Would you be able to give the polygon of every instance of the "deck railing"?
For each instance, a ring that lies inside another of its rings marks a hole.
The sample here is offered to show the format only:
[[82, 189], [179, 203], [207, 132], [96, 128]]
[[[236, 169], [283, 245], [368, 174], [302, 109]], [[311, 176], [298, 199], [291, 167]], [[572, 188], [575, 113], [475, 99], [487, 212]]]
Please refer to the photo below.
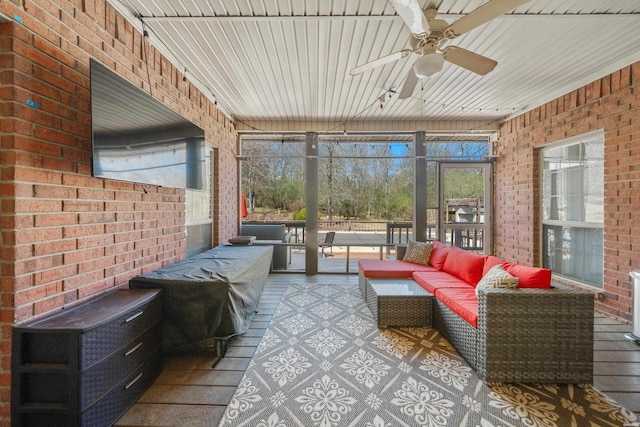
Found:
[[[406, 244], [412, 236], [412, 222], [403, 222], [348, 220], [320, 220], [318, 224], [318, 231], [323, 232], [333, 231], [338, 232], [386, 232], [386, 246], [401, 244]], [[482, 224], [474, 224], [457, 223], [453, 224], [445, 224], [445, 234], [447, 243], [468, 250], [478, 251], [484, 249], [484, 240]], [[288, 232], [293, 236], [291, 243], [301, 244], [305, 242], [306, 221], [300, 221], [288, 220], [286, 221], [245, 221], [244, 224], [284, 224]], [[428, 223], [426, 240], [437, 239], [436, 223]], [[346, 242], [339, 245], [346, 246]]]

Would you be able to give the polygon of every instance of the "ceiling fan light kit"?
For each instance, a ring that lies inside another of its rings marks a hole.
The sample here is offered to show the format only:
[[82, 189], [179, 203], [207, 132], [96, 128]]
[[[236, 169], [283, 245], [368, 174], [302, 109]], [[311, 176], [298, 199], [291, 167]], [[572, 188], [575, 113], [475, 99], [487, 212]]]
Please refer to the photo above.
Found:
[[418, 78], [427, 78], [441, 71], [444, 65], [445, 57], [441, 53], [435, 52], [434, 53], [426, 54], [421, 57], [414, 63], [413, 70]]
[[356, 75], [379, 66], [395, 61], [415, 53], [420, 55], [406, 76], [399, 95], [399, 100], [411, 97], [420, 78], [428, 78], [441, 71], [446, 61], [480, 75], [484, 75], [493, 70], [497, 62], [481, 55], [456, 46], [441, 47], [444, 41], [453, 39], [525, 3], [530, 0], [490, 0], [466, 15], [451, 24], [444, 20], [436, 19], [437, 10], [432, 7], [423, 12], [417, 0], [388, 0], [411, 32], [410, 43], [411, 49], [406, 49], [382, 57], [353, 68], [350, 73]]

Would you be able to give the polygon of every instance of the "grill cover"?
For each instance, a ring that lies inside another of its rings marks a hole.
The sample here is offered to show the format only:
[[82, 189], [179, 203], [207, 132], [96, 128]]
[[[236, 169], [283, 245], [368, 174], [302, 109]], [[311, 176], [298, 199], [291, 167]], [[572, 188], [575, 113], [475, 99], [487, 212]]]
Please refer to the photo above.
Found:
[[128, 285], [133, 289], [161, 289], [163, 329], [163, 349], [176, 351], [197, 350], [207, 350], [217, 345], [215, 340], [225, 340], [233, 336], [245, 333], [255, 314], [257, 305], [268, 277], [273, 251], [273, 246], [219, 246], [182, 261], [160, 269], [134, 277]]

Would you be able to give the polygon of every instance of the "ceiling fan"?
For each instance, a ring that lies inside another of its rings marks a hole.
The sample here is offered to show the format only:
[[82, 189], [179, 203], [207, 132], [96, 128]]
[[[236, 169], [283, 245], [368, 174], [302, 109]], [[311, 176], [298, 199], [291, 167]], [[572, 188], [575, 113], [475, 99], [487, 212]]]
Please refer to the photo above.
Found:
[[350, 71], [350, 75], [357, 75], [371, 69], [406, 57], [415, 53], [420, 55], [408, 73], [405, 79], [399, 94], [400, 99], [411, 97], [419, 79], [429, 77], [441, 71], [445, 61], [452, 63], [480, 75], [484, 75], [493, 70], [498, 63], [491, 59], [462, 48], [454, 46], [441, 47], [444, 41], [453, 39], [525, 3], [530, 0], [490, 0], [470, 13], [451, 24], [441, 19], [436, 19], [438, 9], [430, 7], [423, 12], [419, 5], [417, 0], [388, 0], [411, 31], [410, 42], [411, 47], [385, 56], [356, 67]]

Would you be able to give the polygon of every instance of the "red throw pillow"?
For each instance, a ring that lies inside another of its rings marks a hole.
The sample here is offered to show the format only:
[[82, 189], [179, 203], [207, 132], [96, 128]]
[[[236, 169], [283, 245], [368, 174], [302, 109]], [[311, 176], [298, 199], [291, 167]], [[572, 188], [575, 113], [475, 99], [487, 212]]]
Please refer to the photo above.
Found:
[[449, 251], [442, 270], [463, 280], [473, 286], [477, 285], [483, 275], [483, 268], [485, 261], [485, 256], [470, 252], [457, 247], [452, 247]]
[[442, 270], [448, 254], [451, 247], [445, 245], [435, 239], [432, 243], [433, 247], [429, 260], [429, 264], [437, 269], [441, 271]]
[[511, 263], [505, 263], [505, 270], [510, 274], [519, 279], [519, 288], [551, 288], [551, 272], [549, 269], [537, 267], [527, 266]]

